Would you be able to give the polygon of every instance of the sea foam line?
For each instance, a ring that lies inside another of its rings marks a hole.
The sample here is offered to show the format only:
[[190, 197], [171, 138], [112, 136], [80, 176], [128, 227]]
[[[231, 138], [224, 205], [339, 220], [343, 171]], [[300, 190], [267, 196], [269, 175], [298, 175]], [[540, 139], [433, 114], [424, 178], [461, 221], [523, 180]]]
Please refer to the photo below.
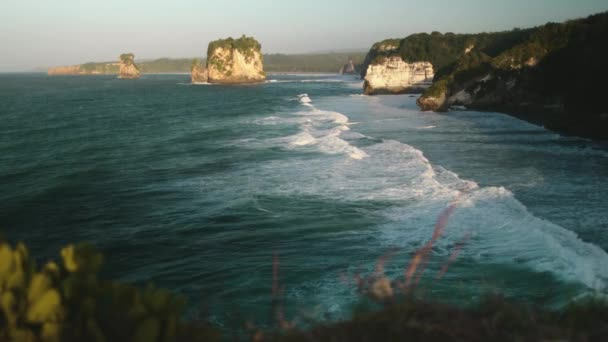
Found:
[[[536, 217], [508, 190], [502, 187], [479, 187], [475, 182], [463, 180], [456, 174], [440, 167], [434, 167], [420, 150], [397, 141], [386, 141], [369, 147], [364, 151], [352, 146], [339, 137], [341, 132], [332, 131], [324, 133], [322, 137], [315, 137], [308, 125], [303, 125], [303, 133], [294, 141], [301, 146], [316, 145], [323, 152], [333, 154], [337, 151], [348, 154], [354, 159], [370, 158], [358, 169], [378, 170], [369, 175], [374, 179], [380, 179], [388, 174], [396, 173], [391, 178], [394, 183], [375, 194], [366, 181], [359, 186], [352, 184], [346, 187], [363, 194], [370, 194], [373, 199], [389, 198], [421, 202], [422, 206], [435, 205], [458, 198], [458, 210], [451, 223], [454, 227], [448, 230], [448, 242], [457, 239], [466, 230], [473, 231], [472, 241], [462, 254], [482, 262], [500, 262], [510, 265], [522, 264], [537, 272], [550, 272], [567, 281], [581, 283], [590, 289], [602, 291], [608, 288], [608, 254], [596, 245], [583, 241], [573, 232], [553, 223]], [[302, 104], [311, 108], [303, 115], [320, 116], [337, 124], [350, 125], [347, 117], [340, 113], [323, 111], [316, 108], [307, 94], [301, 94], [298, 98]], [[406, 216], [394, 218], [397, 225], [418, 215], [408, 207]], [[349, 183], [357, 177], [359, 170], [349, 176]], [[421, 234], [428, 234], [425, 228], [421, 228]], [[432, 125], [418, 129], [434, 129]], [[479, 222], [475, 227], [471, 227], [471, 222]], [[398, 229], [398, 233], [412, 234]], [[391, 241], [404, 240], [396, 237]], [[406, 177], [397, 177], [399, 173]], [[418, 238], [424, 241], [423, 235]]]
[[[340, 137], [341, 133], [349, 130], [349, 120], [346, 115], [337, 112], [320, 110], [312, 104], [312, 100], [308, 94], [299, 94], [298, 99], [302, 105], [311, 108], [307, 111], [303, 112], [299, 112], [299, 114], [311, 118], [312, 122], [305, 122], [300, 125], [302, 132], [291, 137], [290, 146], [305, 146], [316, 145], [320, 152], [328, 154], [346, 154], [351, 158], [357, 160], [361, 160], [369, 156], [364, 151], [352, 145]], [[315, 122], [332, 122], [337, 125], [333, 129], [326, 131], [315, 129]]]

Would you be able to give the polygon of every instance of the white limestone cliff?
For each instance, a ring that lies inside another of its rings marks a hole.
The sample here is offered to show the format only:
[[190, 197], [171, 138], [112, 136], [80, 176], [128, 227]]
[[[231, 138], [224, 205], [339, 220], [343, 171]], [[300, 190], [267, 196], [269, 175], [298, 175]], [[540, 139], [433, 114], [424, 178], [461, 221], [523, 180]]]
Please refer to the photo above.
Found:
[[400, 56], [393, 55], [393, 56], [381, 58], [380, 60], [368, 65], [365, 75], [364, 90], [365, 94], [369, 95], [378, 94], [392, 94], [415, 93], [420, 92], [429, 87], [432, 83], [434, 72], [432, 63], [424, 61], [409, 63], [405, 62]]

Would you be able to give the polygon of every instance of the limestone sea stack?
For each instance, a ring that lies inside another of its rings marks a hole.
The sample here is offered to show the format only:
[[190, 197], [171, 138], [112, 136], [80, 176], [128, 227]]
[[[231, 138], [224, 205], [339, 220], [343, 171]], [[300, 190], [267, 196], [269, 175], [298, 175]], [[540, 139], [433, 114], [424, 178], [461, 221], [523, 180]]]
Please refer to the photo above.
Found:
[[202, 64], [200, 60], [199, 59], [195, 59], [192, 64], [191, 69], [191, 83], [195, 84], [208, 83], [208, 72], [206, 66]]
[[120, 55], [119, 78], [124, 79], [136, 79], [140, 77], [140, 70], [134, 62], [134, 57], [135, 57], [133, 53], [126, 53]]
[[340, 71], [340, 74], [345, 75], [353, 75], [357, 73], [355, 65], [352, 59], [352, 58], [344, 65], [343, 66]]
[[208, 83], [231, 84], [256, 83], [265, 81], [266, 77], [263, 66], [263, 56], [261, 52], [261, 44], [252, 37], [247, 37], [244, 35], [238, 39], [229, 38], [211, 42], [208, 47], [206, 69], [199, 63], [193, 63], [191, 77], [193, 83]]
[[434, 73], [433, 65], [428, 61], [405, 61], [400, 54], [400, 42], [397, 40], [390, 40], [377, 43], [374, 45], [366, 57], [363, 67], [362, 74], [364, 81], [364, 93], [368, 95], [383, 94], [392, 94], [421, 93], [432, 84]]

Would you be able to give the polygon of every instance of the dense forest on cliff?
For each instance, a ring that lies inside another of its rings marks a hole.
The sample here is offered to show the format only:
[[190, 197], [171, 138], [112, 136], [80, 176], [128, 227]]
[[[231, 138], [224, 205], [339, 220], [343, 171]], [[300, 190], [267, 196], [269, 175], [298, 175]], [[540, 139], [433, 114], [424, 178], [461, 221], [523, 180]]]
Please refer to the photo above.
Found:
[[345, 63], [352, 59], [355, 65], [361, 64], [366, 54], [362, 53], [333, 53], [311, 54], [285, 55], [287, 54], [268, 54], [264, 56], [265, 60], [265, 70], [269, 72], [316, 72], [337, 73]]
[[[605, 65], [608, 55], [606, 40], [608, 36], [608, 13], [601, 13], [584, 19], [574, 20], [559, 24], [551, 23], [531, 29], [491, 34], [483, 34], [460, 39], [458, 44], [454, 44], [454, 50], [460, 49], [460, 55], [447, 56], [441, 60], [442, 64], [435, 77], [436, 84], [429, 90], [427, 95], [449, 90], [453, 92], [468, 88], [473, 84], [481, 86], [480, 95], [495, 92], [500, 78], [509, 77], [520, 86], [521, 96], [513, 99], [513, 101], [533, 103], [549, 99], [554, 102], [544, 105], [562, 105], [566, 111], [583, 116], [605, 113], [606, 109], [602, 99], [605, 88], [600, 85], [608, 76], [608, 69]], [[416, 54], [418, 50], [417, 45], [410, 47], [402, 44], [400, 53], [411, 58], [425, 57], [423, 53]], [[438, 41], [446, 39], [444, 35], [426, 41], [426, 46], [436, 46]], [[479, 84], [475, 83], [491, 74], [493, 78]], [[474, 49], [468, 53], [463, 53], [470, 45], [475, 45]], [[462, 46], [462, 40], [469, 40]], [[451, 58], [451, 63], [445, 62]]]
[[[375, 44], [366, 60], [371, 63], [384, 55], [398, 54], [406, 61], [429, 60], [434, 66], [436, 71], [433, 84], [423, 95], [419, 103], [424, 109], [447, 110], [450, 105], [465, 105], [471, 108], [502, 111], [511, 113], [562, 132], [603, 139], [608, 138], [608, 119], [603, 97], [606, 88], [603, 83], [608, 77], [608, 68], [604, 65], [608, 57], [608, 47], [605, 42], [608, 35], [608, 11], [585, 18], [559, 23], [548, 23], [538, 27], [491, 33], [469, 34], [437, 33], [439, 32], [415, 34], [401, 40], [391, 40]], [[396, 44], [396, 49], [384, 51], [378, 48], [383, 44]]]
[[[400, 55], [405, 62], [430, 61], [437, 71], [436, 80], [455, 71], [459, 71], [476, 67], [482, 64], [489, 64], [495, 68], [504, 69], [517, 68], [533, 57], [538, 60], [542, 59], [550, 53], [566, 48], [573, 49], [575, 44], [579, 48], [582, 56], [591, 49], [600, 52], [605, 51], [605, 44], [601, 44], [605, 38], [608, 14], [602, 13], [585, 19], [573, 20], [563, 23], [549, 23], [545, 25], [533, 28], [523, 29], [516, 28], [510, 31], [472, 34], [456, 34], [449, 32], [443, 34], [439, 32], [413, 34], [403, 39], [389, 39], [376, 43], [368, 53], [374, 57], [394, 55]], [[383, 46], [394, 46], [397, 48], [384, 51], [379, 50]]]
[[212, 56], [217, 49], [234, 50], [239, 51], [239, 53], [249, 59], [253, 57], [254, 52], [261, 53], [262, 45], [254, 38], [243, 35], [243, 36], [237, 39], [230, 37], [226, 39], [222, 39], [210, 42], [208, 46], [207, 57]]

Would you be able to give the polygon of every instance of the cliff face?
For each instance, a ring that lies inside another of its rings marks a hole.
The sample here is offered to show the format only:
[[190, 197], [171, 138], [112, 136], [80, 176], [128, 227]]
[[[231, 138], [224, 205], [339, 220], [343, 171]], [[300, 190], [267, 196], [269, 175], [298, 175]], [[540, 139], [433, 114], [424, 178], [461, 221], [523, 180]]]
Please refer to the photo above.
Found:
[[192, 67], [191, 74], [191, 83], [195, 84], [198, 83], [208, 83], [208, 72], [207, 68], [203, 65], [199, 63], [195, 63]]
[[394, 56], [383, 59], [379, 64], [369, 64], [364, 81], [364, 93], [368, 95], [379, 94], [397, 94], [421, 92], [431, 85], [433, 77], [433, 66], [428, 62], [421, 62], [407, 63], [397, 56]]
[[[231, 84], [265, 82], [266, 76], [263, 67], [263, 57], [261, 51], [261, 45], [254, 38], [244, 36], [236, 40], [230, 38], [209, 43], [207, 58], [207, 63], [208, 83]], [[193, 80], [195, 71], [200, 74], [204, 72], [199, 68], [193, 68]]]
[[401, 56], [400, 52], [402, 42], [397, 40], [387, 40], [375, 44], [366, 57], [361, 74], [364, 81], [364, 93], [368, 95], [381, 94], [398, 94], [422, 92], [431, 85], [434, 74], [433, 65], [427, 61], [406, 62]]
[[361, 79], [365, 79], [368, 69], [371, 64], [375, 64], [376, 60], [383, 57], [399, 56], [399, 52], [401, 41], [393, 39], [375, 43], [367, 54], [362, 65], [361, 74]]
[[345, 75], [352, 75], [356, 74], [356, 68], [354, 63], [352, 59], [350, 59], [348, 63], [343, 66], [340, 71], [340, 74]]
[[452, 105], [461, 105], [472, 109], [504, 112], [560, 132], [598, 139], [608, 139], [608, 111], [605, 104], [605, 81], [608, 77], [608, 69], [604, 63], [608, 58], [608, 48], [604, 42], [608, 34], [608, 12], [561, 24], [551, 23], [534, 29], [509, 32], [513, 36], [517, 35], [518, 39], [504, 39], [498, 43], [486, 34], [485, 39], [490, 41], [487, 48], [474, 46], [465, 50], [461, 56], [449, 66], [439, 71], [434, 83], [417, 101], [422, 110], [447, 111]]
[[135, 79], [140, 77], [140, 72], [138, 66], [134, 62], [134, 56], [131, 52], [126, 54], [122, 54], [120, 57], [119, 74], [119, 78], [124, 79]]

